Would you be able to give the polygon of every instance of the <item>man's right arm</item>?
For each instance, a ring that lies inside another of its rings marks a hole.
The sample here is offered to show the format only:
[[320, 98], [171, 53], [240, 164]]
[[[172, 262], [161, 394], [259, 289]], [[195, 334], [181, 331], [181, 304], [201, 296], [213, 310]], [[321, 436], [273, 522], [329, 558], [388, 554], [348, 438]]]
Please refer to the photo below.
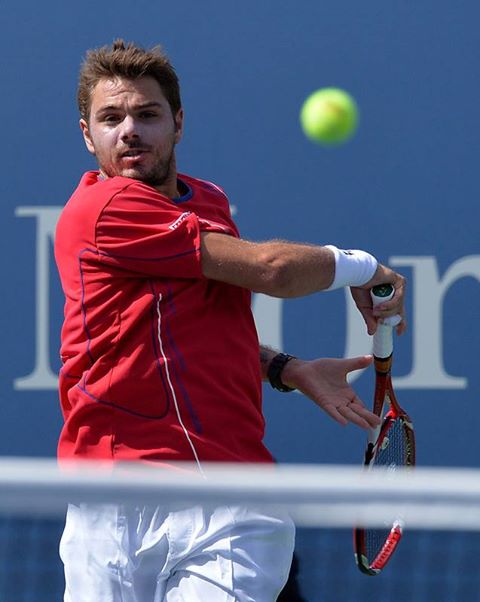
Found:
[[333, 281], [335, 273], [335, 258], [333, 253], [325, 247], [293, 243], [277, 240], [260, 243], [246, 241], [223, 234], [208, 232], [202, 234], [202, 271], [207, 278], [218, 280], [272, 296], [285, 298], [302, 296], [328, 288]]
[[[275, 240], [259, 243], [247, 241], [216, 232], [202, 232], [201, 239], [202, 272], [208, 278], [221, 281], [274, 297], [285, 298], [301, 297], [330, 288], [335, 279], [337, 266], [334, 250], [328, 247]], [[405, 282], [404, 277], [379, 263], [372, 276], [363, 283], [349, 282], [345, 286], [353, 286], [363, 289], [368, 289], [378, 284], [391, 283], [397, 289], [393, 299], [374, 310], [375, 315], [385, 317], [398, 313], [403, 315], [403, 291]]]

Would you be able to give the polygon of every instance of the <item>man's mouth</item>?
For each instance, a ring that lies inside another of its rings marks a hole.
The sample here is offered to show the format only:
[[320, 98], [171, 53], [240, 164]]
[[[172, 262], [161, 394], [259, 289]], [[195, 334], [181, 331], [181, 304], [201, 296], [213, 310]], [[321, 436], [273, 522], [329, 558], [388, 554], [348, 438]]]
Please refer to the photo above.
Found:
[[121, 156], [123, 158], [137, 158], [146, 153], [147, 151], [144, 149], [137, 148], [139, 149], [130, 149], [122, 153]]

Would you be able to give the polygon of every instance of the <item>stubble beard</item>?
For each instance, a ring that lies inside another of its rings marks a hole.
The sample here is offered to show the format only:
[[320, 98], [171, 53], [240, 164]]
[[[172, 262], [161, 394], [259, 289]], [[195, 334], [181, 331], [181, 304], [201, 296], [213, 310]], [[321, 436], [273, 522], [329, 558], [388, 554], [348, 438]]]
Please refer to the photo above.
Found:
[[129, 177], [140, 181], [153, 187], [163, 186], [167, 182], [169, 178], [174, 176], [175, 160], [174, 151], [176, 145], [172, 145], [168, 159], [158, 158], [152, 167], [145, 171], [140, 164], [137, 169], [135, 167], [124, 170], [117, 171], [111, 165], [110, 167], [99, 164], [99, 168], [101, 173], [108, 177], [120, 176]]
[[158, 187], [164, 185], [171, 176], [172, 176], [174, 160], [174, 148], [172, 148], [168, 159], [166, 160], [159, 159], [155, 164], [148, 172], [139, 175], [138, 179], [144, 183], [153, 187]]

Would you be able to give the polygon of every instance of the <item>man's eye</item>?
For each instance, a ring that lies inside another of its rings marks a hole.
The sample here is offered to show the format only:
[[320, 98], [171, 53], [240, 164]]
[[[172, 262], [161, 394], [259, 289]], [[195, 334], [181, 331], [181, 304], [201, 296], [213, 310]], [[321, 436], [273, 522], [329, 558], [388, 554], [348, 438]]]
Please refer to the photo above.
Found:
[[140, 117], [144, 119], [147, 119], [156, 117], [156, 113], [153, 111], [144, 111], [140, 113]]
[[103, 121], [107, 123], [114, 123], [118, 121], [119, 119], [118, 115], [108, 114], [103, 117]]

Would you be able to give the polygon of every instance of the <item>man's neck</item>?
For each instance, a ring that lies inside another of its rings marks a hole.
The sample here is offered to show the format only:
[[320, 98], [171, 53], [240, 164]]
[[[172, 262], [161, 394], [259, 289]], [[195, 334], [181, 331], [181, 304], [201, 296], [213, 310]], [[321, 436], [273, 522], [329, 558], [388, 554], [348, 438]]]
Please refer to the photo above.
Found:
[[179, 189], [176, 170], [174, 173], [169, 175], [166, 181], [160, 185], [154, 187], [157, 191], [166, 196], [172, 199], [181, 196]]

